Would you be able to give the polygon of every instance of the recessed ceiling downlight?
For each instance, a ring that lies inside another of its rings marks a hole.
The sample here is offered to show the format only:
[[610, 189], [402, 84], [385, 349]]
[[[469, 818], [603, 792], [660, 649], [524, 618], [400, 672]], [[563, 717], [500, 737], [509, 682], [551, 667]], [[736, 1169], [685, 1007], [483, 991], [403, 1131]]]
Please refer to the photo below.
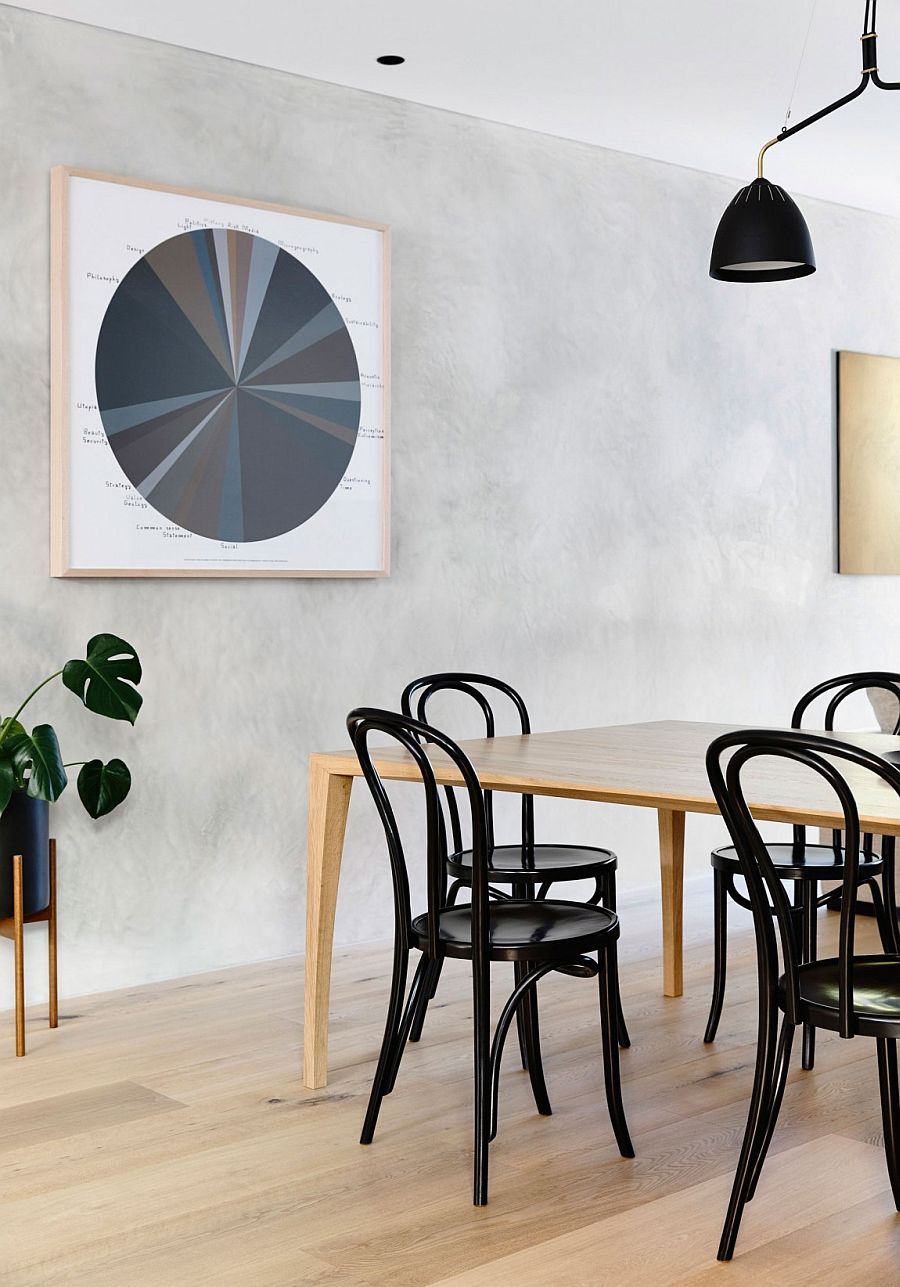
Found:
[[402, 56], [394, 54], [388, 54], [377, 57], [376, 61], [380, 64], [386, 66], [396, 66], [404, 63], [406, 59]]

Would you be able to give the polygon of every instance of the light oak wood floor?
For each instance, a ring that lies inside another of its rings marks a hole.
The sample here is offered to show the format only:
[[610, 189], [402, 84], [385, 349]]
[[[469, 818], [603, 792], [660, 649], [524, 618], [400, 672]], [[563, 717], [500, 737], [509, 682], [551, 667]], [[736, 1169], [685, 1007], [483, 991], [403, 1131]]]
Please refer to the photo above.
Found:
[[[383, 1022], [389, 953], [385, 947], [354, 949], [337, 959], [332, 1015], [332, 1078], [326, 1091], [306, 1092], [300, 1085], [302, 961], [291, 959], [66, 1002], [58, 1032], [47, 1031], [39, 1008], [29, 1014], [27, 1058], [13, 1058], [12, 1015], [0, 1015], [0, 1282], [5, 1287], [61, 1283], [109, 1287], [284, 1287], [302, 1284], [459, 1284], [498, 1287], [508, 1284], [896, 1284], [900, 1279], [900, 1220], [891, 1203], [881, 1143], [874, 1042], [821, 1035], [815, 1072], [792, 1071], [780, 1125], [756, 1200], [748, 1207], [734, 1263], [719, 1267], [714, 1255], [746, 1111], [754, 1053], [755, 989], [751, 934], [744, 928], [733, 936], [730, 985], [720, 1038], [712, 1049], [701, 1045], [710, 983], [711, 918], [705, 885], [688, 890], [684, 998], [660, 996], [658, 899], [623, 907], [623, 995], [634, 1046], [622, 1056], [626, 1106], [638, 1157], [628, 1162], [617, 1155], [603, 1102], [595, 983], [552, 975], [541, 986], [545, 1063], [554, 1116], [537, 1117], [511, 1041], [502, 1081], [500, 1134], [491, 1151], [491, 1205], [478, 1211], [471, 1206], [471, 1066], [469, 985], [464, 965], [448, 967], [420, 1047], [410, 1047], [371, 1148], [356, 1143]], [[822, 915], [822, 939], [833, 940], [835, 916]]]

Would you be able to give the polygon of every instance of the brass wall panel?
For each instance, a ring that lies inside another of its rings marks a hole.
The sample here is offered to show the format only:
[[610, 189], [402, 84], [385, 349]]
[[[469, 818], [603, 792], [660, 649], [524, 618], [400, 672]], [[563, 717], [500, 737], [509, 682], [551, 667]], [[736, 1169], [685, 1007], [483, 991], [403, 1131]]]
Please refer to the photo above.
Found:
[[900, 575], [900, 358], [849, 352], [838, 352], [838, 472], [839, 572], [845, 574]]

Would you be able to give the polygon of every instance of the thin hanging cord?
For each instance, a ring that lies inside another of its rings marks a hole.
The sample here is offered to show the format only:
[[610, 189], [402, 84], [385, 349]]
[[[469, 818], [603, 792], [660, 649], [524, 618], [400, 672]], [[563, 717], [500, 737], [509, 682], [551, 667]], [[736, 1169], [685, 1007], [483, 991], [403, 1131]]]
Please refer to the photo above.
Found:
[[[796, 71], [784, 120], [783, 130], [787, 129], [793, 102], [811, 31], [817, 7], [818, 0], [813, 0], [811, 11]], [[868, 24], [868, 6], [875, 0], [867, 0], [867, 10], [866, 21]]]

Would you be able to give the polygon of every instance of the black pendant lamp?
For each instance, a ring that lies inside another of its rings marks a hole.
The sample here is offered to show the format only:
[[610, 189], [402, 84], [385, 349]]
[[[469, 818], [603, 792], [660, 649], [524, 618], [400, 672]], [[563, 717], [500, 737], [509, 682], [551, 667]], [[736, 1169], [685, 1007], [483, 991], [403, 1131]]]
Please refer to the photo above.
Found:
[[780, 281], [806, 276], [817, 270], [809, 229], [800, 209], [784, 189], [768, 181], [763, 174], [763, 159], [766, 151], [858, 97], [871, 81], [879, 88], [890, 90], [900, 89], [900, 83], [885, 82], [878, 76], [875, 23], [877, 0], [867, 0], [862, 38], [862, 80], [853, 91], [790, 128], [785, 128], [761, 148], [758, 160], [758, 177], [738, 192], [723, 214], [715, 234], [710, 263], [710, 276], [718, 280], [747, 282]]
[[809, 229], [799, 208], [785, 190], [761, 176], [739, 191], [721, 218], [713, 244], [709, 275], [719, 280], [752, 282], [786, 280], [811, 274], [817, 270]]

